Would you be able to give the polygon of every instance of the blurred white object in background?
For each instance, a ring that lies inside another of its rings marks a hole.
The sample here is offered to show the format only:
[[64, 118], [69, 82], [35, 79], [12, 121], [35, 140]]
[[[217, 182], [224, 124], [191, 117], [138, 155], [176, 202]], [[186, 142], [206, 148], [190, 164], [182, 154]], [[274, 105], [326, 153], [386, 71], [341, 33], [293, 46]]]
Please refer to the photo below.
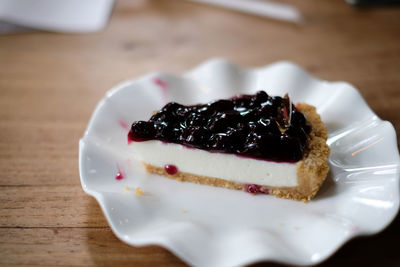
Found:
[[281, 3], [265, 1], [255, 0], [187, 0], [189, 1], [213, 5], [222, 7], [246, 13], [265, 17], [273, 19], [281, 20], [290, 22], [297, 23], [301, 22], [302, 18], [301, 14], [298, 9], [291, 5]]
[[[11, 23], [3, 25], [16, 25], [31, 28], [49, 31], [74, 33], [95, 32], [101, 30], [106, 26], [110, 13], [112, 9], [114, 0], [0, 0], [0, 21]], [[8, 30], [3, 32], [10, 32], [11, 26], [6, 26], [2, 28]], [[20, 32], [22, 27], [16, 27]]]

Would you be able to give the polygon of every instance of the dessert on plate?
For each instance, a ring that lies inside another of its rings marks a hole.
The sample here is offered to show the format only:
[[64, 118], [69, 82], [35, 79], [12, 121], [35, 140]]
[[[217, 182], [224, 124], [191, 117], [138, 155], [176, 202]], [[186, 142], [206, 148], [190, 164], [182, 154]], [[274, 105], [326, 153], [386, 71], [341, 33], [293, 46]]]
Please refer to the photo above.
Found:
[[129, 148], [137, 159], [142, 161], [148, 172], [162, 175], [177, 180], [242, 190], [255, 194], [260, 193], [271, 194], [278, 197], [307, 201], [315, 196], [326, 177], [329, 169], [328, 164], [329, 148], [327, 144], [327, 130], [313, 106], [303, 103], [294, 106], [287, 95], [272, 97], [262, 90], [253, 95], [239, 95], [232, 98], [219, 100], [204, 104], [186, 106], [173, 102], [167, 104], [160, 110], [154, 113], [148, 121], [134, 121], [128, 134]]

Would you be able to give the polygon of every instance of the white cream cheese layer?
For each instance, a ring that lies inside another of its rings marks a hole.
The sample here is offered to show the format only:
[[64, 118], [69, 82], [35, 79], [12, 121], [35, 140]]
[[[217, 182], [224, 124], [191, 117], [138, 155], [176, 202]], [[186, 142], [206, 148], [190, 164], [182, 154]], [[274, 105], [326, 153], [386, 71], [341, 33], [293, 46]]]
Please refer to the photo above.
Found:
[[135, 158], [146, 163], [154, 166], [163, 168], [167, 164], [172, 164], [176, 166], [180, 172], [184, 172], [242, 183], [263, 185], [280, 187], [285, 186], [289, 187], [298, 185], [297, 178], [297, 163], [280, 163], [269, 161], [241, 157], [231, 154], [204, 151], [199, 149], [189, 148], [178, 144], [166, 143], [155, 140], [140, 142], [133, 142], [128, 146], [132, 151]]

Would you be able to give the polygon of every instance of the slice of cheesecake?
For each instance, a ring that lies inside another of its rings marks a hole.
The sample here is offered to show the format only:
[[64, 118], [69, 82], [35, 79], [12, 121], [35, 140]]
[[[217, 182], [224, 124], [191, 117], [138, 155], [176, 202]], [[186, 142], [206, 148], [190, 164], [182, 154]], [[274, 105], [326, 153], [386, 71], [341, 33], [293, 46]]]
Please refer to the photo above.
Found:
[[260, 90], [256, 95], [242, 95], [201, 105], [185, 106], [173, 102], [169, 103], [151, 117], [149, 121], [138, 121], [134, 122], [128, 135], [129, 147], [136, 158], [144, 163], [147, 171], [178, 180], [242, 190], [252, 193], [261, 193], [272, 194], [278, 197], [307, 201], [315, 196], [326, 177], [329, 169], [327, 161], [329, 154], [329, 148], [326, 143], [327, 130], [313, 106], [305, 104], [292, 105], [288, 97], [272, 97]]

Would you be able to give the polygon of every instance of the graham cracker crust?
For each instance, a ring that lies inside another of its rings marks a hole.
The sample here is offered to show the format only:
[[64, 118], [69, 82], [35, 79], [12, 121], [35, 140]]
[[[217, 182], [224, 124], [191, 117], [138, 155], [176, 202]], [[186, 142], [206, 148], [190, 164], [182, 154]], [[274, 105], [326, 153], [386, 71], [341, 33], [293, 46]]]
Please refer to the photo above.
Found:
[[[316, 112], [316, 108], [310, 105], [302, 103], [297, 105], [297, 109], [305, 115], [307, 120], [312, 126], [307, 145], [306, 152], [303, 159], [298, 162], [297, 172], [298, 182], [298, 186], [294, 187], [279, 187], [261, 186], [271, 194], [277, 197], [301, 201], [306, 202], [312, 199], [317, 193], [327, 176], [329, 169], [328, 160], [330, 149], [326, 142], [328, 136], [327, 129]], [[217, 178], [198, 175], [179, 171], [173, 175], [168, 174], [163, 168], [157, 167], [143, 162], [147, 172], [160, 175], [183, 182], [189, 182], [206, 185], [222, 187], [239, 190], [246, 190], [246, 184], [243, 184]]]

